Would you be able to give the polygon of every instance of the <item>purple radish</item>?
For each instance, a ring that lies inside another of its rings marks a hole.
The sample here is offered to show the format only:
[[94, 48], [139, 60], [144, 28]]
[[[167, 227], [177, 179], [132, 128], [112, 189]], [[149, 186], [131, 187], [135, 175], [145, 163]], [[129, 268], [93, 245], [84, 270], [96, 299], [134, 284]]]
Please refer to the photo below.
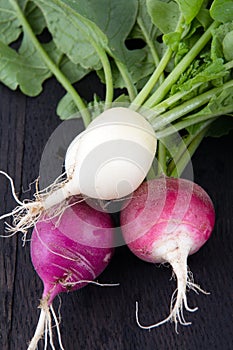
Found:
[[53, 347], [51, 327], [51, 311], [57, 325], [60, 347], [63, 350], [57, 320], [52, 305], [55, 296], [62, 292], [76, 291], [90, 282], [96, 284], [98, 282], [92, 282], [107, 266], [113, 254], [114, 249], [113, 232], [113, 226], [111, 218], [109, 214], [95, 210], [89, 206], [84, 202], [79, 202], [66, 209], [61, 218], [49, 219], [38, 222], [33, 231], [31, 241], [31, 257], [35, 270], [42, 280], [44, 285], [44, 289], [40, 305], [41, 311], [40, 318], [34, 336], [29, 345], [28, 350], [33, 350], [37, 348], [38, 341], [45, 334], [46, 338], [49, 329], [50, 341]]
[[187, 266], [187, 257], [192, 254], [198, 251], [201, 247], [209, 238], [213, 229], [215, 220], [215, 213], [212, 201], [206, 192], [199, 186], [191, 181], [183, 179], [165, 177], [165, 176], [143, 183], [134, 193], [132, 198], [126, 207], [122, 210], [120, 220], [121, 220], [122, 232], [126, 243], [130, 249], [136, 256], [145, 261], [153, 263], [164, 263], [168, 262], [172, 267], [177, 280], [177, 288], [172, 296], [169, 316], [160, 322], [147, 326], [140, 325], [138, 318], [138, 303], [136, 303], [136, 319], [138, 324], [141, 328], [148, 329], [161, 325], [168, 321], [175, 321], [176, 332], [178, 323], [185, 325], [191, 324], [185, 321], [183, 313], [183, 307], [189, 311], [194, 311], [198, 308], [192, 309], [187, 304], [186, 292], [187, 288], [197, 291], [203, 291], [199, 286], [194, 283], [192, 276]]

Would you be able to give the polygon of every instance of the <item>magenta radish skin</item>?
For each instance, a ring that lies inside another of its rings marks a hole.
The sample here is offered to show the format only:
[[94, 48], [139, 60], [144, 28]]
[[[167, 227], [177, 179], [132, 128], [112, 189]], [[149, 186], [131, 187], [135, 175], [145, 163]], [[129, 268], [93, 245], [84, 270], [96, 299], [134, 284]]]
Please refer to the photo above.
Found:
[[[86, 203], [82, 202], [66, 210], [61, 218], [61, 222], [58, 227], [55, 227], [56, 219], [47, 221], [38, 222], [33, 231], [31, 242], [31, 257], [33, 265], [37, 273], [44, 283], [44, 290], [42, 298], [47, 300], [49, 306], [56, 295], [62, 292], [76, 290], [88, 283], [77, 283], [81, 280], [94, 280], [107, 266], [113, 253], [113, 235], [112, 222], [110, 217], [107, 213], [99, 212], [89, 207]], [[80, 244], [78, 239], [85, 233], [86, 237], [86, 245]], [[71, 233], [69, 235], [69, 225]], [[106, 249], [101, 247], [106, 245]]]
[[[37, 273], [42, 280], [44, 285], [44, 289], [40, 306], [41, 312], [37, 327], [34, 335], [28, 347], [28, 350], [33, 350], [37, 349], [38, 341], [44, 336], [45, 326], [49, 331], [50, 343], [52, 343], [51, 311], [55, 319], [52, 302], [56, 295], [62, 292], [69, 292], [79, 289], [88, 283], [93, 281], [107, 267], [114, 252], [114, 232], [112, 220], [109, 214], [95, 210], [89, 206], [84, 202], [79, 202], [66, 209], [61, 218], [45, 219], [37, 223], [33, 231], [31, 241], [31, 256], [32, 262]], [[59, 343], [60, 349], [64, 349], [61, 342], [58, 319], [55, 322], [59, 336]]]
[[159, 263], [164, 262], [161, 258], [153, 254], [153, 249], [159, 245], [159, 241], [164, 239], [164, 235], [171, 238], [178, 234], [182, 237], [182, 235], [186, 235], [185, 230], [189, 232], [189, 235], [193, 242], [189, 254], [190, 255], [198, 251], [203, 244], [208, 240], [213, 229], [215, 220], [215, 213], [212, 201], [205, 191], [198, 185], [187, 180], [183, 179], [161, 177], [161, 178], [149, 181], [142, 184], [134, 193], [133, 197], [128, 206], [123, 209], [121, 213], [121, 219], [122, 231], [126, 242], [129, 247], [137, 256], [146, 261]]
[[189, 276], [187, 265], [187, 257], [192, 254], [198, 251], [209, 238], [213, 229], [215, 221], [215, 212], [213, 204], [207, 193], [198, 185], [188, 180], [165, 177], [162, 177], [143, 183], [134, 193], [132, 198], [126, 207], [122, 210], [120, 219], [121, 223], [123, 236], [127, 245], [136, 256], [145, 261], [153, 263], [162, 263], [169, 262], [172, 267], [177, 279], [177, 291], [172, 297], [172, 306], [176, 295], [176, 300], [170, 314], [166, 319], [151, 326], [140, 326], [147, 329], [155, 327], [170, 320], [186, 325], [190, 324], [184, 320], [183, 310], [183, 306], [190, 311], [196, 310], [188, 308], [186, 297], [186, 291], [187, 287], [196, 291], [201, 290], [199, 286], [195, 285], [193, 281]]

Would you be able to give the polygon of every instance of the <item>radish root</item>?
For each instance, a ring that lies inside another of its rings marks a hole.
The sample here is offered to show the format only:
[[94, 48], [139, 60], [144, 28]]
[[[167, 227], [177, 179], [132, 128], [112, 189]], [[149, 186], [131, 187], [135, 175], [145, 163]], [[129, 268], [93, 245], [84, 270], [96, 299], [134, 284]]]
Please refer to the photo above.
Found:
[[187, 263], [187, 256], [186, 252], [181, 253], [181, 249], [178, 248], [175, 252], [168, 254], [168, 260], [173, 269], [173, 275], [175, 275], [177, 280], [177, 288], [173, 293], [171, 298], [170, 307], [170, 314], [163, 320], [157, 323], [146, 326], [142, 325], [139, 320], [138, 311], [138, 302], [136, 302], [136, 321], [139, 327], [143, 329], [151, 329], [157, 327], [170, 321], [175, 323], [175, 330], [178, 335], [178, 324], [186, 326], [191, 325], [191, 322], [186, 322], [184, 315], [184, 310], [191, 312], [194, 312], [198, 310], [198, 307], [192, 308], [188, 306], [186, 293], [188, 289], [192, 290], [196, 293], [201, 292], [204, 294], [210, 294], [203, 290], [199, 285], [195, 284], [193, 280], [193, 276], [190, 270], [188, 270]]
[[[55, 193], [59, 193], [59, 195], [62, 195], [62, 190], [65, 185], [69, 180], [69, 179], [62, 180], [64, 173], [59, 176], [54, 182], [53, 184], [44, 189], [40, 191], [38, 189], [38, 178], [35, 182], [36, 186], [36, 193], [34, 194], [35, 200], [28, 200], [20, 201], [16, 193], [14, 184], [12, 179], [5, 171], [0, 171], [0, 174], [4, 175], [10, 182], [12, 195], [18, 206], [10, 212], [0, 216], [0, 220], [10, 217], [12, 217], [12, 224], [5, 222], [6, 229], [4, 230], [9, 234], [4, 235], [0, 235], [0, 237], [11, 237], [17, 233], [17, 232], [21, 232], [23, 235], [23, 245], [25, 245], [27, 233], [29, 229], [35, 226], [37, 222], [41, 219], [46, 220], [50, 220], [57, 217], [57, 225], [58, 225], [64, 211], [69, 207], [76, 204], [77, 202], [85, 200], [85, 198], [79, 198], [77, 201], [70, 203], [70, 198], [66, 198], [58, 204], [51, 205], [48, 209], [45, 204], [47, 199]], [[49, 201], [50, 205], [52, 203]]]
[[11, 190], [13, 197], [18, 204], [20, 205], [24, 204], [18, 199], [15, 189], [13, 179], [5, 172], [0, 170], [0, 174], [5, 176], [9, 181], [11, 186]]
[[85, 283], [91, 284], [102, 287], [107, 287], [118, 286], [121, 284], [119, 283], [100, 283], [96, 281], [86, 280], [79, 280], [81, 281], [73, 282], [66, 282], [60, 283], [63, 285], [61, 286], [68, 287], [72, 287], [78, 284]]
[[42, 299], [39, 308], [41, 308], [41, 311], [39, 319], [35, 333], [32, 339], [31, 340], [27, 350], [36, 350], [38, 345], [39, 340], [44, 336], [45, 338], [45, 344], [44, 349], [48, 348], [47, 347], [48, 341], [48, 335], [46, 334], [49, 334], [49, 338], [51, 349], [55, 350], [55, 347], [53, 342], [52, 325], [52, 318], [53, 317], [55, 324], [58, 336], [58, 340], [60, 349], [65, 350], [64, 349], [61, 338], [59, 323], [58, 319], [52, 305], [48, 306], [48, 304], [47, 299]]
[[[48, 335], [51, 348], [55, 350], [55, 347], [53, 342], [52, 323], [52, 317], [56, 328], [59, 345], [59, 350], [64, 350], [62, 342], [59, 322], [61, 318], [60, 315], [60, 306], [58, 313], [60, 317], [57, 317], [52, 304], [48, 305], [48, 301], [49, 297], [45, 297], [47, 298], [42, 299], [39, 307], [41, 311], [39, 319], [34, 335], [29, 344], [27, 350], [36, 350], [38, 345], [39, 340], [44, 337], [44, 350], [48, 349], [47, 348], [48, 340]], [[60, 281], [60, 284], [65, 287], [72, 287], [79, 283], [88, 283], [103, 287], [119, 286], [119, 283], [113, 284], [103, 284], [95, 281], [89, 280], [81, 280], [74, 283], [67, 281], [67, 277], [64, 282]], [[54, 289], [56, 286], [54, 284]]]

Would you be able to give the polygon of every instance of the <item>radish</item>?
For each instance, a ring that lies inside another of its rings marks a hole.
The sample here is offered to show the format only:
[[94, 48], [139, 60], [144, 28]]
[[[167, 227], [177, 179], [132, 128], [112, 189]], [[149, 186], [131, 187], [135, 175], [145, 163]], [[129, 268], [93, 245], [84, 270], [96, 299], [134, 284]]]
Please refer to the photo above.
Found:
[[47, 214], [48, 217], [57, 215], [65, 209], [67, 199], [75, 195], [81, 194], [85, 197], [89, 197], [104, 200], [112, 200], [122, 198], [133, 192], [142, 182], [146, 176], [152, 164], [155, 155], [157, 142], [154, 131], [152, 127], [141, 114], [127, 108], [121, 107], [115, 107], [105, 111], [93, 120], [84, 131], [75, 138], [68, 148], [65, 159], [65, 171], [66, 179], [62, 181], [58, 178], [51, 186], [35, 194], [35, 201], [27, 201], [21, 202], [17, 200], [19, 206], [14, 209], [12, 213], [3, 215], [0, 219], [13, 215], [13, 226], [8, 226], [8, 230], [13, 233], [19, 231], [26, 235], [28, 228], [33, 227], [43, 214]]
[[55, 296], [62, 292], [74, 291], [84, 286], [88, 283], [100, 284], [93, 281], [107, 266], [113, 254], [113, 227], [110, 215], [108, 213], [100, 212], [90, 207], [84, 202], [73, 202], [72, 206], [66, 209], [61, 218], [50, 219], [37, 222], [32, 234], [31, 243], [31, 256], [32, 262], [37, 273], [43, 281], [44, 288], [40, 304], [41, 312], [36, 331], [28, 347], [28, 350], [36, 350], [39, 339], [45, 334], [47, 343], [47, 330], [49, 330], [50, 342], [53, 346], [51, 324], [51, 319], [50, 310], [54, 317], [58, 332], [60, 348], [63, 349], [57, 320], [52, 305]]
[[[127, 108], [119, 107], [115, 107], [105, 111], [90, 123], [84, 132], [77, 136], [70, 145], [67, 151], [65, 161], [65, 167], [68, 179], [60, 191], [55, 192], [44, 201], [45, 210], [58, 203], [71, 195], [76, 195], [81, 193], [88, 197], [109, 200], [121, 198], [130, 194], [140, 185], [146, 176], [152, 164], [156, 149], [156, 140], [154, 131], [152, 127], [142, 115]], [[130, 175], [134, 173], [133, 177]]]
[[120, 218], [121, 222], [123, 235], [126, 243], [132, 252], [142, 260], [153, 263], [164, 263], [168, 262], [172, 267], [177, 280], [177, 288], [172, 296], [171, 303], [171, 308], [169, 316], [160, 322], [148, 326], [144, 326], [139, 323], [138, 316], [138, 303], [136, 303], [136, 319], [138, 324], [141, 328], [148, 329], [158, 326], [168, 321], [174, 321], [177, 332], [177, 324], [187, 325], [191, 323], [185, 321], [183, 313], [183, 307], [189, 311], [194, 311], [198, 308], [192, 309], [187, 304], [186, 292], [187, 288], [191, 289], [197, 292], [198, 290], [204, 292], [198, 285], [194, 284], [192, 275], [187, 266], [187, 257], [192, 254], [198, 251], [203, 244], [207, 241], [214, 227], [215, 215], [213, 204], [207, 193], [199, 186], [191, 181], [183, 179], [165, 177], [165, 176], [143, 183], [134, 193], [133, 197], [126, 207], [122, 210]]

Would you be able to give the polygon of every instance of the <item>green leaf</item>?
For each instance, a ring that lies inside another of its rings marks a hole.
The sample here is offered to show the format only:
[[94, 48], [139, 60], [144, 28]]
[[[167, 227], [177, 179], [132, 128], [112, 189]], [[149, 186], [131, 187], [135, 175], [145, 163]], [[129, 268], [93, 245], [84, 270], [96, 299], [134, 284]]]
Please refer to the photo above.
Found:
[[81, 0], [77, 1], [69, 0], [63, 0], [68, 6], [84, 17], [89, 19], [93, 24], [94, 22], [99, 29], [105, 34], [108, 39], [109, 48], [113, 56], [125, 63], [127, 59], [126, 55], [128, 50], [127, 50], [125, 45], [125, 41], [133, 27], [136, 20], [137, 13], [138, 7], [138, 0], [120, 0], [116, 1], [108, 0]]
[[[147, 55], [150, 61], [149, 55], [152, 55], [153, 61], [149, 62], [153, 64], [152, 69], [149, 74], [150, 76], [154, 70], [159, 64], [160, 60], [163, 55], [164, 51], [164, 43], [158, 42], [158, 38], [161, 34], [160, 30], [153, 24], [151, 18], [148, 13], [147, 8], [145, 5], [145, 0], [139, 0], [139, 4], [137, 20], [133, 29], [130, 34], [130, 38], [142, 39], [148, 47], [149, 51]], [[140, 81], [144, 80], [145, 77], [141, 77]], [[139, 86], [143, 87], [141, 84], [137, 84]]]
[[190, 24], [192, 20], [196, 17], [200, 10], [203, 3], [203, 0], [194, 0], [190, 1], [184, 0], [177, 0], [175, 1], [179, 4], [181, 12], [183, 15], [187, 24]]
[[142, 79], [148, 76], [153, 72], [154, 68], [154, 62], [150, 52], [147, 47], [146, 48], [139, 50], [133, 50], [131, 55], [129, 55], [126, 59], [126, 65], [128, 68], [129, 73], [131, 74], [133, 83], [137, 86], [137, 83]]
[[231, 60], [232, 54], [232, 47], [233, 46], [229, 47], [232, 41], [232, 34], [230, 34], [233, 30], [233, 21], [221, 25], [213, 31], [213, 37], [211, 47], [211, 55], [212, 59], [215, 59], [221, 57], [225, 57], [226, 60]]
[[[132, 39], [132, 26], [135, 30], [136, 25], [135, 22], [138, 4], [137, 1], [133, 0], [128, 1], [122, 0], [113, 3], [113, 0], [102, 0], [97, 2], [93, 0], [86, 1], [82, 0], [77, 3], [67, 0], [65, 1], [68, 3], [72, 3], [73, 8], [80, 11], [82, 15], [87, 17], [96, 23], [104, 32], [108, 36], [109, 46], [111, 56], [124, 63], [131, 77], [133, 83], [137, 85], [140, 80], [150, 75], [154, 69], [154, 62], [147, 47], [145, 48], [134, 50], [128, 50], [125, 44], [125, 39], [129, 37]], [[152, 23], [148, 13], [146, 16], [146, 8], [142, 9], [143, 6], [140, 6], [138, 16], [142, 19], [146, 28], [150, 33], [147, 35], [154, 35], [151, 39], [153, 42], [160, 33]], [[111, 62], [113, 78], [113, 83], [115, 88], [125, 88], [126, 84], [114, 62]], [[135, 38], [145, 38], [137, 24], [138, 29], [133, 36]], [[104, 82], [104, 75], [102, 70], [97, 72], [102, 82]], [[139, 1], [143, 4], [143, 0]]]
[[161, 32], [152, 22], [151, 18], [148, 13], [147, 8], [145, 5], [145, 0], [139, 0], [139, 7], [138, 11], [137, 20], [128, 38], [131, 39], [142, 39], [145, 43], [146, 45], [146, 41], [145, 34], [146, 34], [151, 42], [153, 42], [155, 49], [159, 51], [160, 54], [161, 52], [161, 48], [164, 44], [157, 41], [158, 37], [161, 36]]
[[[161, 32], [153, 23], [147, 9], [147, 6], [145, 6], [145, 0], [139, 0], [139, 8], [138, 13], [137, 20], [141, 20], [146, 31], [150, 39], [155, 41], [160, 34], [161, 36]], [[145, 39], [143, 34], [140, 38]], [[139, 27], [139, 29], [139, 34], [141, 31]]]
[[66, 93], [63, 97], [58, 103], [56, 112], [58, 116], [59, 116], [61, 120], [65, 120], [75, 116], [78, 118], [79, 117], [81, 117], [81, 115], [82, 114], [78, 113], [78, 109], [73, 100], [72, 96], [68, 93]]
[[[0, 5], [0, 38], [3, 43], [7, 44], [11, 43], [17, 39], [21, 33], [22, 31], [20, 24], [15, 11], [12, 7], [12, 6], [9, 0], [1, 0]], [[27, 0], [19, 0], [18, 2], [22, 10], [24, 10], [27, 2]]]
[[[57, 107], [57, 111], [56, 111], [61, 120], [66, 120], [70, 118], [80, 118], [81, 116], [78, 109], [69, 93], [68, 93], [63, 96], [63, 97], [59, 102]], [[93, 101], [89, 102], [87, 107], [91, 115], [92, 120], [103, 112], [105, 108], [105, 104], [95, 93], [93, 100]]]
[[[194, 86], [199, 83], [205, 83], [205, 88], [208, 82], [221, 78], [227, 75], [227, 72], [223, 64], [223, 60], [219, 58], [212, 62], [202, 63], [201, 61], [197, 61], [183, 74], [181, 76], [177, 83], [173, 86], [171, 90], [172, 94], [176, 93], [178, 91], [191, 91]], [[200, 91], [198, 88], [195, 93], [197, 95]]]
[[163, 34], [169, 33], [175, 31], [178, 20], [180, 16], [180, 12], [179, 7], [176, 2], [172, 1], [166, 2], [158, 0], [146, 0], [147, 9], [152, 21]]
[[164, 43], [168, 46], [172, 48], [173, 51], [176, 51], [178, 49], [181, 37], [181, 34], [177, 32], [173, 32], [173, 33], [164, 34], [163, 39]]
[[88, 105], [88, 110], [90, 111], [92, 120], [94, 119], [102, 113], [105, 109], [105, 103], [100, 98], [97, 94], [94, 94], [94, 96], [93, 101], [89, 102]]
[[[42, 90], [42, 85], [45, 80], [51, 76], [51, 73], [45, 64], [41, 59], [41, 57], [32, 44], [28, 39], [25, 34], [23, 40], [18, 52], [9, 47], [4, 43], [0, 41], [0, 80], [6, 85], [10, 88], [14, 90], [19, 86], [23, 93], [29, 96], [35, 96], [39, 94]], [[44, 44], [43, 47], [52, 58], [54, 62], [58, 62], [61, 56], [61, 54], [56, 48], [53, 42], [49, 42], [51, 43]]]
[[136, 61], [134, 67], [133, 65], [131, 69], [133, 80], [138, 89], [144, 88], [143, 87], [153, 72], [155, 68], [154, 62], [154, 58], [153, 58], [151, 53], [148, 48], [144, 48], [145, 55], [143, 59]]
[[229, 61], [233, 60], [233, 30], [226, 34], [225, 38], [224, 38], [222, 43], [223, 47], [223, 53], [227, 61]]
[[44, 29], [46, 28], [46, 24], [45, 19], [41, 11], [33, 2], [29, 1], [26, 7], [25, 11], [25, 15], [32, 28], [34, 33], [37, 34], [41, 34]]
[[231, 0], [214, 0], [211, 6], [210, 10], [210, 14], [213, 19], [220, 22], [224, 23], [232, 21], [233, 15], [233, 1]]
[[[132, 79], [129, 72], [132, 70], [131, 62], [138, 62], [144, 54], [135, 50], [131, 51], [127, 49], [125, 42], [135, 23], [138, 6], [138, 0], [120, 0], [116, 1], [108, 0], [87, 0], [89, 1], [83, 0], [76, 1], [68, 0], [61, 1], [64, 3], [77, 14], [87, 20], [98, 28], [99, 31], [104, 34], [107, 40], [106, 44], [104, 47], [105, 51], [117, 61], [124, 65], [124, 70], [128, 75], [128, 81], [123, 81], [121, 77], [119, 77], [124, 87], [128, 87], [129, 80], [132, 85], [133, 85]], [[98, 70], [102, 67], [94, 66], [94, 70]], [[116, 87], [118, 83], [112, 82]], [[101, 71], [99, 74], [103, 79]], [[96, 57], [96, 53], [92, 58]], [[86, 67], [82, 62], [81, 64]]]
[[116, 104], [120, 103], [118, 104], [123, 104], [128, 106], [129, 104], [130, 106], [130, 101], [129, 96], [125, 94], [121, 94], [121, 95], [117, 97], [114, 101], [114, 105], [116, 102]]
[[[129, 72], [131, 76], [132, 80], [136, 87], [141, 87], [141, 80], [147, 79], [154, 70], [154, 61], [152, 56], [147, 46], [140, 50], [133, 50], [131, 55], [125, 56], [125, 63]], [[122, 89], [126, 87], [125, 82], [120, 73], [114, 62], [111, 62], [111, 66], [112, 70], [114, 88], [118, 88]], [[102, 70], [97, 72], [98, 75], [103, 83], [105, 82], [104, 78], [104, 74]]]
[[40, 8], [43, 13], [47, 23], [47, 25], [53, 37], [53, 39], [57, 47], [68, 56], [71, 61], [82, 66], [87, 69], [101, 69], [101, 64], [95, 48], [107, 48], [107, 38], [99, 28], [93, 22], [81, 15], [65, 3], [67, 1], [57, 0], [33, 0]]
[[204, 28], [205, 29], [207, 29], [211, 23], [212, 21], [209, 11], [204, 5], [203, 3], [203, 5], [196, 17], [197, 19]]
[[83, 68], [82, 66], [78, 64], [74, 64], [73, 62], [69, 60], [67, 56], [63, 56], [61, 61], [59, 65], [59, 67], [66, 77], [71, 83], [72, 84], [79, 81], [80, 80], [90, 72], [90, 70], [88, 69]]
[[14, 50], [10, 48], [4, 43], [0, 41], [0, 50], [1, 54], [0, 59], [0, 79], [5, 85], [14, 90], [16, 89], [18, 84], [17, 81], [16, 77], [17, 69], [18, 58], [19, 56]]

